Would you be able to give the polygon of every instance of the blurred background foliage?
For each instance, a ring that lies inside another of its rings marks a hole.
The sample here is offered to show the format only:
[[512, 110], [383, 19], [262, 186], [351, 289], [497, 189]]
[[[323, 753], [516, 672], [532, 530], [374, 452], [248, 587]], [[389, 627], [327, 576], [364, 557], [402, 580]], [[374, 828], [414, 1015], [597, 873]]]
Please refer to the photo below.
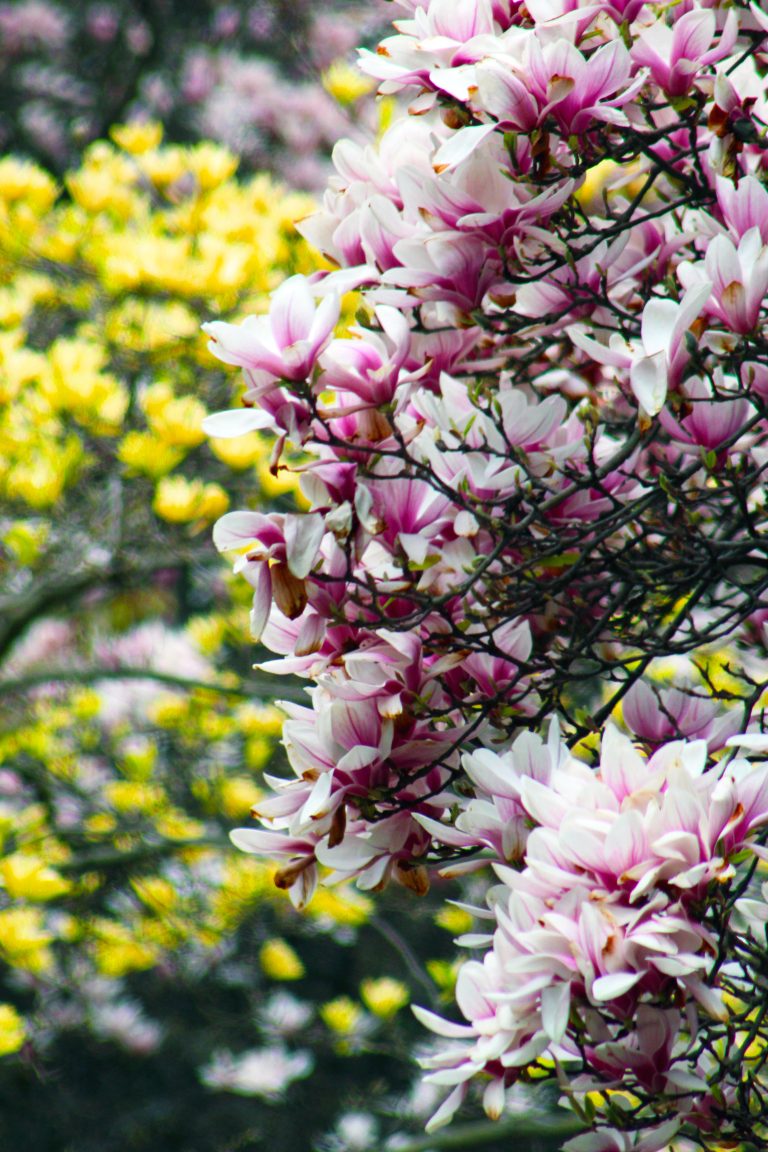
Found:
[[[207, 412], [232, 405], [232, 373], [220, 371], [199, 330], [200, 317], [235, 319], [266, 308], [267, 294], [286, 276], [320, 267], [292, 223], [309, 211], [334, 139], [384, 115], [350, 68], [350, 49], [382, 23], [381, 6], [355, 4], [122, 2], [68, 5], [23, 0], [0, 6], [0, 1145], [38, 1152], [210, 1152], [368, 1149], [406, 1130], [418, 1133], [434, 1099], [417, 1085], [411, 1050], [424, 1036], [406, 1009], [411, 999], [438, 1007], [454, 985], [451, 939], [469, 926], [463, 911], [395, 892], [373, 905], [354, 890], [324, 890], [300, 918], [272, 882], [271, 867], [230, 848], [228, 830], [247, 821], [264, 770], [283, 772], [279, 711], [270, 694], [296, 698], [299, 688], [252, 672], [247, 587], [232, 579], [210, 544], [210, 526], [229, 507], [300, 507], [294, 477], [270, 471], [271, 444], [257, 433], [236, 440], [208, 441], [200, 425]], [[407, 942], [397, 926], [408, 915]]]
[[0, 149], [21, 151], [61, 174], [74, 164], [86, 145], [107, 136], [113, 124], [137, 117], [161, 119], [174, 140], [187, 143], [208, 137], [234, 148], [251, 168], [265, 168], [289, 178], [293, 187], [319, 187], [333, 142], [369, 120], [372, 105], [358, 100], [371, 87], [349, 66], [353, 47], [371, 41], [392, 15], [380, 0], [334, 0], [322, 6], [308, 0], [126, 0], [65, 3], [51, 0], [0, 2]]

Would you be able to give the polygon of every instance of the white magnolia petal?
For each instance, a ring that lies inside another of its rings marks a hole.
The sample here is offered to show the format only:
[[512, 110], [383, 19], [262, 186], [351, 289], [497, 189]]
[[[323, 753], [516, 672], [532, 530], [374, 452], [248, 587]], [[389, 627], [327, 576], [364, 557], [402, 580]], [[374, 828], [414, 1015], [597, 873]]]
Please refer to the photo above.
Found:
[[544, 988], [541, 994], [541, 1014], [542, 1026], [550, 1040], [558, 1044], [565, 1033], [568, 1021], [570, 1006], [570, 983], [564, 982]]
[[592, 987], [592, 996], [593, 1000], [602, 1002], [612, 1000], [623, 995], [638, 983], [642, 977], [642, 973], [634, 972], [619, 972], [600, 977], [595, 980]]
[[433, 158], [433, 166], [438, 173], [456, 166], [469, 157], [482, 141], [496, 129], [495, 123], [467, 127], [460, 129], [438, 149]]
[[209, 415], [202, 422], [202, 429], [208, 436], [219, 439], [240, 437], [256, 430], [274, 429], [274, 419], [269, 413], [261, 409], [247, 408], [223, 411]]
[[290, 514], [285, 516], [284, 531], [288, 569], [298, 579], [306, 578], [310, 572], [325, 531], [324, 518], [318, 513]]
[[730, 747], [744, 747], [756, 752], [768, 752], [768, 733], [744, 733], [746, 734], [736, 735], [731, 737], [726, 741], [726, 745]]
[[643, 410], [650, 416], [656, 416], [665, 403], [668, 385], [668, 370], [665, 352], [660, 351], [651, 356], [642, 357], [633, 364], [630, 373], [630, 381], [633, 393]]
[[213, 543], [219, 551], [244, 548], [257, 537], [258, 532], [262, 529], [265, 521], [263, 514], [249, 511], [234, 511], [226, 514], [219, 519], [214, 526], [213, 533]]
[[463, 1101], [467, 1091], [467, 1084], [459, 1084], [444, 1101], [425, 1126], [425, 1130], [429, 1134], [448, 1123]]

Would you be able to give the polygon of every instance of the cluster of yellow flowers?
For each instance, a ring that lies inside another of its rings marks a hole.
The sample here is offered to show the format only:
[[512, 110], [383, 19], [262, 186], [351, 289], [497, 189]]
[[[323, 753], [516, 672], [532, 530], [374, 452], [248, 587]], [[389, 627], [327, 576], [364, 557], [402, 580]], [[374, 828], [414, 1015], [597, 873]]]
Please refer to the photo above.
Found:
[[[179, 539], [188, 541], [193, 559], [207, 542], [207, 528], [233, 500], [296, 500], [296, 476], [269, 472], [270, 442], [256, 433], [233, 440], [207, 440], [200, 426], [208, 411], [227, 406], [231, 375], [219, 372], [199, 330], [201, 314], [233, 319], [267, 308], [269, 291], [287, 275], [315, 270], [317, 261], [292, 224], [311, 209], [309, 200], [259, 176], [237, 181], [235, 157], [219, 145], [163, 146], [159, 125], [115, 127], [111, 141], [94, 144], [61, 187], [36, 165], [9, 156], [0, 161], [0, 572], [11, 598], [72, 539], [97, 549], [110, 521], [98, 502], [111, 493], [139, 539], [149, 532], [172, 567]], [[65, 987], [74, 955], [83, 989], [91, 974], [115, 981], [186, 949], [210, 955], [263, 904], [278, 931], [289, 904], [272, 882], [273, 866], [230, 849], [226, 829], [245, 819], [259, 795], [258, 773], [274, 755], [283, 717], [275, 707], [242, 698], [236, 676], [215, 673], [215, 659], [247, 636], [247, 590], [222, 575], [216, 609], [190, 618], [185, 643], [210, 670], [211, 688], [141, 691], [142, 681], [117, 681], [118, 713], [104, 683], [43, 685], [25, 701], [13, 684], [30, 677], [13, 652], [0, 671], [0, 965], [28, 974], [39, 989]], [[150, 586], [111, 597], [101, 636], [129, 631], [139, 620], [169, 611], [161, 589]], [[366, 900], [334, 891], [315, 901], [313, 916], [345, 925], [361, 924], [370, 912]], [[28, 1021], [0, 995], [0, 1056], [18, 1050], [36, 1031], [34, 1006]], [[301, 962], [288, 943], [263, 952], [263, 971], [270, 980], [296, 978]], [[80, 635], [72, 668], [93, 661], [93, 647]]]
[[[0, 733], [0, 774], [15, 785], [0, 803], [0, 961], [35, 977], [39, 988], [62, 986], [75, 951], [81, 971], [117, 981], [129, 972], [148, 969], [181, 950], [209, 955], [259, 909], [272, 908], [271, 920], [289, 932], [292, 913], [286, 897], [273, 883], [274, 865], [233, 851], [225, 833], [232, 822], [244, 820], [259, 793], [258, 773], [274, 753], [283, 718], [276, 706], [248, 701], [232, 704], [224, 693], [208, 690], [162, 692], [143, 704], [143, 735], [136, 737], [137, 711], [115, 719], [97, 686], [42, 694], [28, 710], [24, 723]], [[362, 895], [335, 891], [320, 902], [313, 915], [344, 925], [361, 925], [371, 910]], [[303, 976], [301, 960], [288, 942], [277, 936], [262, 947], [261, 964], [266, 977], [279, 982]], [[16, 1050], [25, 1042], [26, 1024], [12, 1005], [0, 1003], [0, 1055]], [[121, 681], [122, 706], [132, 686]], [[118, 883], [121, 900], [112, 899]], [[43, 793], [34, 784], [45, 779]]]
[[[200, 424], [207, 413], [206, 391], [221, 384], [198, 326], [203, 314], [232, 318], [265, 308], [268, 291], [287, 275], [314, 270], [317, 261], [293, 228], [293, 221], [310, 210], [308, 198], [277, 186], [266, 175], [236, 180], [237, 158], [219, 145], [163, 146], [158, 124], [115, 127], [112, 142], [94, 143], [61, 189], [40, 167], [10, 156], [0, 160], [0, 497], [39, 512], [53, 508], [73, 485], [112, 459], [126, 477], [145, 477], [154, 487], [150, 503], [160, 521], [203, 527], [227, 509], [226, 476], [248, 470], [251, 487], [271, 497], [292, 484], [276, 484], [268, 469], [268, 444], [257, 435], [207, 444]], [[177, 470], [196, 451], [192, 478]]]

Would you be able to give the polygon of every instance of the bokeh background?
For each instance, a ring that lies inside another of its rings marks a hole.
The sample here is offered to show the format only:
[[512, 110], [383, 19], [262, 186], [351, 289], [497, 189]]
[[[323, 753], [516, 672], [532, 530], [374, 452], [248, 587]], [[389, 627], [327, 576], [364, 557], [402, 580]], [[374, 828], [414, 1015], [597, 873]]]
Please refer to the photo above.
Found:
[[300, 699], [300, 687], [252, 671], [259, 654], [248, 641], [248, 587], [233, 580], [210, 543], [211, 523], [229, 507], [301, 507], [294, 476], [270, 471], [271, 444], [258, 435], [209, 442], [200, 428], [204, 415], [237, 401], [237, 387], [207, 351], [200, 321], [258, 313], [283, 277], [321, 266], [292, 226], [321, 194], [338, 137], [376, 134], [392, 113], [354, 70], [354, 45], [373, 42], [392, 12], [384, 2], [120, 0], [104, 3], [0, 2], [0, 1148], [44, 1152], [223, 1152], [369, 1149], [417, 1141], [434, 1097], [419, 1086], [413, 1055], [425, 1038], [406, 1006], [448, 1002], [454, 978], [452, 939], [469, 921], [439, 893], [421, 901], [400, 890], [372, 903], [354, 890], [326, 890], [301, 917], [273, 884], [270, 867], [232, 849], [226, 833], [247, 820], [264, 772], [283, 772], [275, 694]]

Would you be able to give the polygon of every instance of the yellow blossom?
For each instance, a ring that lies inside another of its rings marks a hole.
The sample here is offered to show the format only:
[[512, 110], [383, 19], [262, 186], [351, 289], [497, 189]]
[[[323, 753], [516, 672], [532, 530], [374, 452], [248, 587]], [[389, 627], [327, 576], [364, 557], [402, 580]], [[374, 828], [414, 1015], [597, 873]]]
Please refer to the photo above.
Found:
[[[191, 396], [175, 397], [169, 388], [161, 403], [143, 402], [151, 432], [166, 444], [176, 447], [187, 448], [195, 447], [206, 438], [201, 425], [207, 414], [206, 407], [196, 398]], [[155, 388], [165, 388], [162, 384]]]
[[41, 454], [35, 458], [17, 462], [8, 471], [4, 479], [5, 490], [10, 498], [19, 500], [36, 509], [46, 509], [57, 503], [65, 488], [74, 480], [82, 455], [82, 450], [77, 440], [69, 439], [63, 447], [54, 446], [47, 451], [41, 446]]
[[131, 431], [124, 436], [118, 447], [118, 457], [131, 472], [145, 475], [156, 480], [173, 470], [184, 459], [184, 451], [168, 444], [148, 432]]
[[139, 179], [139, 173], [134, 164], [103, 142], [97, 142], [88, 149], [84, 162], [78, 170], [66, 178], [67, 186], [76, 204], [89, 213], [111, 212], [127, 220], [136, 209], [136, 200], [132, 185]]
[[238, 706], [235, 713], [236, 722], [240, 731], [247, 735], [272, 736], [280, 736], [286, 716], [277, 705], [259, 705], [248, 702]]
[[215, 655], [220, 648], [225, 639], [227, 627], [224, 617], [214, 614], [202, 616], [193, 616], [186, 625], [186, 632], [203, 654], [209, 656]]
[[276, 475], [271, 471], [267, 460], [263, 460], [258, 466], [257, 471], [259, 486], [265, 497], [274, 498], [288, 494], [293, 495], [300, 506], [307, 506], [299, 486], [299, 474], [284, 467]]
[[54, 869], [50, 867], [39, 857], [16, 852], [0, 861], [0, 878], [11, 900], [24, 899], [36, 902], [48, 901], [66, 893], [70, 890], [71, 884]]
[[149, 781], [158, 758], [158, 748], [154, 743], [147, 741], [141, 745], [129, 748], [122, 753], [121, 760], [121, 768], [124, 774], [132, 780], [145, 782]]
[[172, 810], [165, 810], [155, 820], [155, 827], [160, 835], [170, 840], [185, 841], [194, 841], [202, 838], [205, 834], [206, 828], [200, 821], [193, 819], [180, 811]]
[[0, 201], [10, 204], [22, 202], [41, 215], [49, 210], [57, 195], [57, 187], [54, 181], [43, 169], [28, 161], [12, 156], [7, 156], [0, 160]]
[[103, 371], [106, 364], [106, 353], [103, 347], [92, 342], [76, 339], [59, 339], [51, 345], [47, 357], [49, 371], [44, 378], [43, 392], [56, 409], [70, 412], [83, 423], [104, 434], [108, 434], [118, 428], [124, 418], [128, 402], [127, 390], [111, 373]]
[[43, 522], [17, 520], [5, 531], [2, 537], [3, 545], [14, 557], [19, 564], [27, 569], [34, 566], [45, 547], [49, 534], [49, 525]]
[[42, 911], [35, 908], [23, 907], [0, 909], [0, 953], [11, 965], [39, 975], [51, 967], [53, 959], [49, 946], [54, 936], [46, 929]]
[[4, 1056], [17, 1051], [21, 1048], [26, 1037], [26, 1027], [23, 1019], [12, 1005], [5, 1003], [0, 1003], [0, 1056]]
[[103, 975], [114, 978], [119, 978], [131, 971], [145, 970], [155, 965], [159, 959], [160, 954], [157, 948], [136, 937], [128, 926], [103, 918], [92, 921], [91, 930], [93, 956], [98, 969]]
[[98, 692], [93, 689], [86, 688], [73, 693], [69, 703], [69, 708], [64, 710], [64, 724], [70, 724], [70, 714], [75, 716], [78, 720], [83, 721], [97, 717], [101, 710], [101, 698]]
[[155, 812], [162, 806], [164, 799], [162, 789], [158, 786], [137, 781], [115, 780], [107, 783], [104, 787], [103, 793], [107, 802], [113, 806], [119, 812], [129, 812], [133, 811], [150, 813]]
[[259, 798], [260, 793], [248, 777], [237, 776], [223, 779], [219, 791], [219, 802], [221, 811], [226, 818], [233, 820], [245, 818], [249, 813], [251, 808]]
[[110, 813], [97, 813], [85, 819], [84, 824], [85, 830], [93, 835], [98, 837], [109, 834], [117, 828], [117, 819]]
[[472, 931], [473, 919], [469, 912], [454, 905], [447, 904], [439, 910], [435, 918], [435, 924], [456, 936]]
[[238, 158], [226, 148], [218, 144], [208, 141], [203, 141], [190, 148], [187, 154], [186, 161], [188, 170], [194, 175], [200, 188], [204, 191], [208, 191], [222, 184], [233, 176], [238, 166]]
[[388, 1019], [395, 1015], [409, 1000], [408, 988], [400, 981], [387, 977], [376, 979], [367, 979], [362, 982], [360, 987], [361, 997], [367, 1008], [375, 1015], [383, 1019]]
[[146, 177], [159, 188], [166, 188], [181, 178], [187, 170], [187, 155], [184, 149], [178, 146], [163, 147], [142, 152], [140, 159], [141, 168]]
[[182, 724], [188, 715], [189, 704], [187, 700], [177, 695], [168, 693], [160, 695], [154, 700], [149, 709], [149, 716], [153, 723], [162, 728], [172, 729]]
[[360, 1023], [363, 1015], [362, 1008], [347, 996], [340, 996], [320, 1006], [319, 1013], [323, 1021], [329, 1029], [339, 1035], [348, 1035], [354, 1031]]
[[267, 451], [264, 439], [255, 432], [231, 438], [210, 438], [208, 442], [211, 450], [217, 458], [236, 471], [242, 471], [263, 459]]
[[135, 121], [125, 124], [114, 125], [110, 130], [110, 136], [117, 146], [123, 150], [133, 155], [139, 155], [159, 147], [162, 141], [163, 133], [163, 128], [161, 124], [155, 121]]
[[159, 876], [148, 876], [135, 879], [131, 881], [131, 886], [138, 897], [145, 905], [158, 915], [166, 915], [174, 909], [178, 902], [178, 898], [176, 890], [170, 882]]
[[260, 736], [256, 736], [246, 740], [244, 748], [244, 757], [247, 767], [252, 771], [260, 771], [266, 766], [274, 750], [273, 746], [268, 740]]
[[306, 911], [310, 916], [331, 920], [338, 925], [347, 926], [358, 926], [366, 922], [373, 910], [372, 901], [354, 889], [348, 887], [335, 890], [320, 887]]
[[172, 523], [187, 523], [191, 521], [211, 521], [223, 514], [228, 505], [228, 498], [221, 486], [214, 484], [206, 484], [200, 480], [189, 481], [183, 476], [164, 477], [158, 484], [153, 503], [153, 509], [157, 516]]
[[342, 59], [336, 59], [323, 74], [322, 79], [323, 86], [330, 95], [341, 104], [346, 106], [354, 103], [373, 90], [374, 81], [362, 74], [359, 70], [352, 67]]
[[259, 952], [259, 960], [264, 973], [271, 979], [279, 981], [291, 981], [300, 979], [304, 976], [305, 970], [301, 960], [297, 954], [287, 941], [277, 938], [273, 938], [264, 943]]
[[460, 963], [439, 959], [433, 959], [427, 961], [425, 966], [430, 976], [441, 992], [443, 997], [450, 997], [453, 992], [458, 974]]

